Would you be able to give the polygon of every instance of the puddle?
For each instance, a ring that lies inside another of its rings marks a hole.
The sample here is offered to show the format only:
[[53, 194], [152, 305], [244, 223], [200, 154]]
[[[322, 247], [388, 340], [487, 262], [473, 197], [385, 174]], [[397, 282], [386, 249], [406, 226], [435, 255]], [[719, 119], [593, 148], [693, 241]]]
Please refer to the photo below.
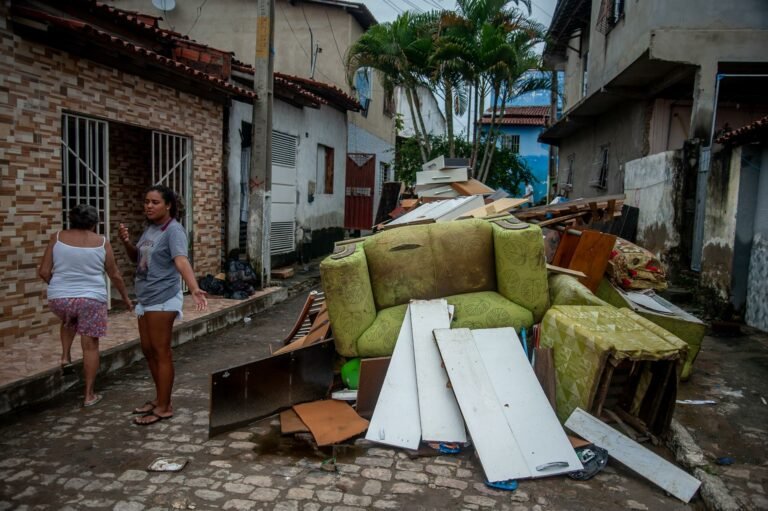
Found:
[[357, 457], [365, 455], [366, 449], [353, 443], [319, 447], [315, 445], [314, 441], [309, 433], [290, 434], [286, 435], [281, 434], [280, 425], [270, 425], [268, 429], [264, 428], [253, 435], [252, 440], [256, 445], [252, 451], [260, 457], [271, 456], [281, 456], [299, 459], [312, 459], [318, 461], [324, 461], [334, 457], [338, 463], [352, 463]]

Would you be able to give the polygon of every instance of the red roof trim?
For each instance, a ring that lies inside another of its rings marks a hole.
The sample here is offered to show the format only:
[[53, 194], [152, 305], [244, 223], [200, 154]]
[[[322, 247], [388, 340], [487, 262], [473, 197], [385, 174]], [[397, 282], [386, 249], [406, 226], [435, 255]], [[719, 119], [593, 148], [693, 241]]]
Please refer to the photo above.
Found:
[[731, 145], [739, 145], [753, 141], [752, 138], [761, 131], [765, 131], [768, 135], [768, 115], [753, 122], [735, 130], [725, 133], [716, 140], [716, 143]]
[[76, 32], [92, 35], [105, 42], [124, 49], [132, 53], [155, 61], [170, 69], [181, 72], [199, 81], [207, 83], [236, 96], [251, 98], [257, 98], [256, 92], [235, 85], [218, 77], [202, 72], [175, 60], [166, 57], [146, 48], [112, 35], [89, 24], [80, 20], [59, 17], [46, 12], [31, 8], [14, 6], [13, 13], [41, 21]]

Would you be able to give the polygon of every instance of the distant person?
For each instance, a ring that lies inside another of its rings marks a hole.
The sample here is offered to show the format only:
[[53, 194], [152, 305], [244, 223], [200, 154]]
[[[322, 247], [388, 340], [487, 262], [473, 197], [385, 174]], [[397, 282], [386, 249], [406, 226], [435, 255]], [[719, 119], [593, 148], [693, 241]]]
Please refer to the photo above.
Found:
[[144, 211], [148, 224], [136, 245], [131, 244], [128, 229], [121, 223], [119, 227], [119, 236], [131, 260], [137, 263], [135, 278], [136, 308], [142, 350], [146, 358], [155, 386], [156, 396], [132, 412], [141, 415], [132, 422], [142, 426], [150, 425], [173, 417], [171, 394], [175, 375], [171, 347], [173, 321], [182, 318], [183, 299], [181, 279], [185, 280], [198, 311], [206, 310], [207, 306], [206, 293], [200, 289], [188, 258], [188, 242], [185, 230], [177, 220], [179, 211], [178, 198], [172, 190], [164, 186], [154, 185], [147, 190], [144, 201]]
[[534, 201], [534, 190], [533, 186], [530, 181], [527, 181], [526, 184], [523, 199], [526, 199], [528, 202], [527, 206], [529, 207], [533, 205]]
[[99, 221], [98, 213], [95, 207], [81, 203], [69, 211], [70, 228], [53, 234], [38, 269], [38, 275], [49, 285], [47, 293], [49, 308], [61, 320], [60, 335], [62, 347], [61, 368], [71, 364], [71, 347], [76, 335], [80, 333], [83, 356], [83, 373], [85, 384], [84, 406], [89, 407], [98, 403], [104, 396], [94, 393], [94, 385], [99, 366], [99, 339], [107, 334], [107, 289], [104, 275], [105, 271], [129, 309], [133, 307], [120, 272], [117, 267], [112, 248], [106, 238], [95, 233], [95, 229]]

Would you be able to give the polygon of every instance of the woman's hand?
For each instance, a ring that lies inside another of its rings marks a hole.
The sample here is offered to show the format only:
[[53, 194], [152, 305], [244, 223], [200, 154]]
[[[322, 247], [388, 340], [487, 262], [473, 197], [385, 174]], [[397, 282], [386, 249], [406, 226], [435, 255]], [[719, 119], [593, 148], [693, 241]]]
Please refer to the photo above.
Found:
[[133, 311], [135, 306], [132, 300], [131, 301], [129, 297], [128, 299], [124, 300], [124, 302], [127, 307], [129, 312], [131, 312]]
[[119, 224], [118, 235], [119, 239], [124, 243], [129, 243], [130, 239], [129, 232], [125, 225], [122, 223]]
[[197, 311], [206, 311], [208, 303], [207, 300], [207, 293], [198, 287], [197, 289], [191, 291], [191, 295], [195, 303]]

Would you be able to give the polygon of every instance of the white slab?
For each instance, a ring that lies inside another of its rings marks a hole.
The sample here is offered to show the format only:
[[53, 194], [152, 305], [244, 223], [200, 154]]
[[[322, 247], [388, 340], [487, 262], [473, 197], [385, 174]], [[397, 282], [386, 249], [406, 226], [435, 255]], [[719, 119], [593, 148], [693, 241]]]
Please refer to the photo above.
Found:
[[684, 471], [605, 424], [578, 407], [566, 421], [565, 426], [580, 436], [600, 447], [606, 449], [610, 456], [684, 502], [689, 502], [699, 488], [701, 482]]
[[469, 160], [465, 158], [447, 158], [444, 156], [440, 156], [426, 163], [422, 164], [422, 170], [426, 171], [433, 170], [441, 170], [449, 168], [465, 167], [469, 165]]
[[507, 422], [530, 472], [532, 478], [543, 477], [575, 471], [583, 468], [539, 382], [525, 354], [514, 328], [472, 330], [472, 336], [494, 389]]
[[438, 198], [454, 198], [459, 196], [459, 192], [455, 190], [449, 185], [424, 185], [420, 186], [416, 186], [414, 190], [419, 197]]
[[441, 200], [427, 203], [412, 210], [387, 224], [389, 226], [405, 224], [416, 221], [422, 221], [426, 219], [431, 219], [437, 222], [449, 221], [459, 217], [465, 213], [483, 205], [483, 197], [477, 196], [464, 196], [451, 199]]
[[418, 171], [416, 173], [416, 185], [437, 184], [441, 184], [455, 182], [467, 181], [468, 179], [469, 170], [467, 167], [442, 170]]
[[469, 329], [437, 329], [434, 334], [453, 389], [488, 481], [494, 482], [531, 477], [531, 472], [510, 428], [479, 351]]
[[410, 309], [408, 307], [389, 365], [365, 438], [370, 441], [413, 450], [418, 448], [421, 438], [421, 431], [411, 323]]
[[442, 299], [429, 301], [413, 300], [410, 305], [417, 387], [419, 410], [421, 421], [421, 436], [424, 441], [465, 443], [467, 439], [464, 421], [454, 394], [449, 385], [449, 380], [433, 335], [434, 329], [445, 329], [450, 327], [450, 322], [447, 302]]
[[633, 303], [640, 306], [653, 311], [665, 314], [673, 314], [673, 312], [660, 303], [655, 300], [654, 297], [635, 292], [627, 292], [626, 295]]

